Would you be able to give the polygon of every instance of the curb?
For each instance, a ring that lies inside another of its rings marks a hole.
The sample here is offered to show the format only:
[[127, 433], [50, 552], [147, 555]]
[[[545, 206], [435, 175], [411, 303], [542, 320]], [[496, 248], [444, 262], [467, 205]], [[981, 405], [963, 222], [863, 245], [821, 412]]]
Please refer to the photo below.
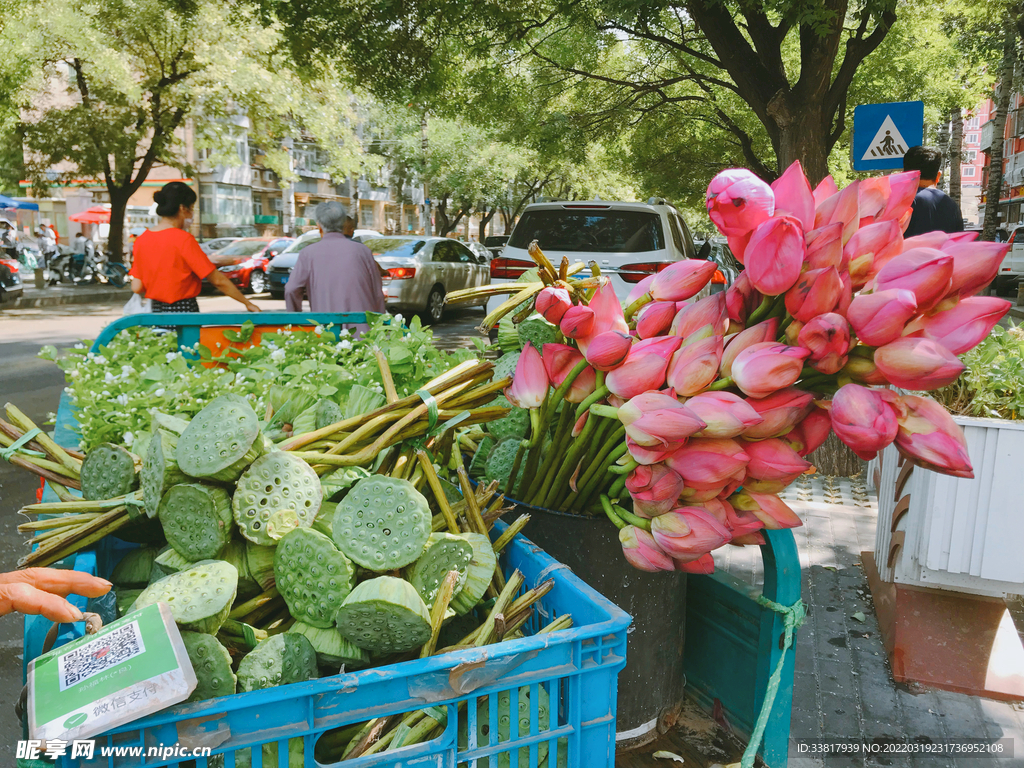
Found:
[[50, 307], [76, 304], [95, 303], [125, 303], [131, 295], [130, 289], [104, 288], [76, 289], [71, 288], [59, 289], [61, 293], [48, 293], [44, 288], [41, 292], [33, 289], [31, 295], [25, 295], [13, 301], [0, 304], [0, 311], [20, 309]]

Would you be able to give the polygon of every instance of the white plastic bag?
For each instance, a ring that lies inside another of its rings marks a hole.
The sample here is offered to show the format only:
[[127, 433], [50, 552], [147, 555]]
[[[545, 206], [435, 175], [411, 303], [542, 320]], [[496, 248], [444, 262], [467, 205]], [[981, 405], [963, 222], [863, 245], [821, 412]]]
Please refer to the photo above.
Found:
[[133, 293], [131, 297], [124, 306], [123, 311], [123, 315], [129, 315], [145, 313], [152, 313], [152, 303], [150, 299], [142, 299], [139, 294]]

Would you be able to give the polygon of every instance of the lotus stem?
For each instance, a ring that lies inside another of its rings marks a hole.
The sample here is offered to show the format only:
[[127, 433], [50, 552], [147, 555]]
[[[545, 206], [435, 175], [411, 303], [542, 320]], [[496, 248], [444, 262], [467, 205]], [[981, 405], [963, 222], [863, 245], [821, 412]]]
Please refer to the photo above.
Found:
[[425, 658], [433, 655], [441, 628], [458, 580], [458, 571], [448, 571], [441, 584], [431, 610], [431, 636], [421, 649], [419, 658]]
[[725, 377], [714, 382], [703, 391], [719, 391], [734, 386], [733, 380], [729, 377]]
[[591, 416], [580, 435], [573, 443], [552, 484], [545, 494], [543, 501], [539, 506], [550, 508], [555, 502], [559, 494], [578, 464], [581, 456], [587, 448], [594, 432], [599, 417]]
[[622, 493], [625, 488], [625, 484], [627, 480], [627, 475], [619, 475], [610, 488], [607, 495], [611, 498], [616, 499], [620, 498]]
[[[44, 432], [40, 431], [34, 440], [54, 459], [68, 470], [75, 477], [80, 476], [81, 462], [74, 459], [60, 446]], [[11, 403], [6, 403], [5, 409], [9, 419], [16, 426], [27, 432], [39, 428], [27, 416]]]
[[279, 597], [280, 593], [275, 586], [271, 586], [269, 589], [246, 602], [234, 607], [227, 618], [234, 620], [240, 620], [257, 608], [262, 606], [275, 598]]
[[618, 505], [613, 505], [613, 510], [618, 517], [626, 523], [643, 529], [647, 531], [651, 531], [651, 520], [637, 516]]
[[528, 514], [523, 514], [510, 524], [492, 545], [495, 554], [499, 554], [525, 526], [529, 521], [531, 516]]
[[626, 524], [613, 510], [611, 502], [607, 495], [602, 494], [600, 497], [601, 506], [606, 515], [613, 524], [620, 530], [626, 527]]
[[544, 288], [544, 282], [528, 284], [517, 293], [497, 307], [485, 317], [480, 326], [481, 330], [487, 331], [496, 324], [504, 317], [525, 301], [529, 301]]
[[537, 634], [545, 634], [571, 628], [573, 624], [571, 614], [565, 614], [555, 619], [545, 627], [539, 630]]
[[593, 494], [606, 479], [604, 475], [613, 468], [618, 460], [627, 451], [627, 444], [623, 442], [624, 428], [620, 426], [606, 442], [602, 453], [594, 463], [580, 486], [580, 491], [576, 497], [576, 503], [571, 506], [570, 510], [585, 508]]
[[416, 452], [417, 458], [448, 527], [450, 533], [455, 534], [461, 533], [457, 520], [449, 504], [431, 460], [425, 451], [421, 449]]
[[619, 409], [612, 406], [595, 403], [589, 407], [590, 414], [591, 413], [605, 418], [619, 420]]
[[510, 605], [524, 580], [522, 573], [517, 569], [508, 580], [505, 587], [498, 596], [483, 624], [483, 628], [473, 644], [478, 647], [490, 643], [494, 635], [496, 619], [501, 616], [503, 621], [504, 611]]
[[632, 320], [633, 316], [644, 306], [653, 301], [653, 296], [648, 292], [635, 300], [624, 309], [624, 317], [627, 323]]
[[538, 473], [532, 480], [526, 493], [522, 494], [525, 503], [531, 503], [535, 496], [546, 493], [560, 466], [557, 457], [565, 455], [567, 448], [565, 444], [573, 424], [573, 410], [568, 402], [563, 402], [563, 406], [549, 454], [549, 458], [543, 471]]
[[65, 528], [69, 526], [78, 525], [95, 519], [99, 513], [79, 513], [67, 516], [50, 518], [26, 522], [18, 525], [17, 530], [22, 533], [31, 531], [57, 529]]
[[58, 483], [47, 481], [47, 485], [61, 501], [68, 502], [75, 501], [79, 498], [70, 493], [66, 487]]
[[452, 304], [463, 303], [473, 301], [485, 297], [514, 293], [522, 290], [523, 283], [497, 283], [473, 288], [454, 291], [446, 295], [446, 304]]
[[113, 533], [131, 521], [124, 507], [119, 507], [96, 518], [67, 536], [57, 537], [18, 560], [18, 568], [37, 566], [41, 567], [51, 565], [78, 551], [87, 547], [109, 534]]
[[373, 349], [373, 354], [380, 370], [387, 403], [394, 404], [400, 399], [397, 392], [387, 359], [383, 352], [378, 346]]
[[[608, 468], [608, 472], [612, 474], [619, 475], [628, 474], [637, 468], [640, 464], [633, 459], [629, 459], [631, 460], [624, 464], [616, 464]], [[628, 449], [627, 445], [623, 443], [623, 454], [627, 448]], [[621, 452], [618, 456], [622, 456]]]
[[610, 392], [606, 385], [601, 385], [596, 388], [594, 392], [590, 395], [577, 406], [575, 414], [577, 420], [594, 404], [607, 397]]
[[769, 296], [764, 296], [759, 306], [752, 312], [748, 316], [744, 327], [750, 327], [759, 322], [767, 316], [771, 310], [775, 297]]

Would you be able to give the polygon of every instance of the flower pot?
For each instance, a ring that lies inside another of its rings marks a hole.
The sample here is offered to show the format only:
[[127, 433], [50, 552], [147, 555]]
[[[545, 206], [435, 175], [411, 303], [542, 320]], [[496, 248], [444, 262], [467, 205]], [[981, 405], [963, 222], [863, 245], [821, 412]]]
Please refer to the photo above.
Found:
[[626, 665], [618, 677], [616, 744], [618, 751], [635, 747], [657, 738], [659, 715], [682, 701], [684, 688], [683, 655], [685, 639], [686, 573], [648, 573], [633, 568], [624, 558], [615, 527], [606, 518], [574, 515], [519, 504], [519, 510], [532, 515], [524, 534], [555, 559], [571, 568], [578, 577], [632, 616], [633, 622], [629, 629]]

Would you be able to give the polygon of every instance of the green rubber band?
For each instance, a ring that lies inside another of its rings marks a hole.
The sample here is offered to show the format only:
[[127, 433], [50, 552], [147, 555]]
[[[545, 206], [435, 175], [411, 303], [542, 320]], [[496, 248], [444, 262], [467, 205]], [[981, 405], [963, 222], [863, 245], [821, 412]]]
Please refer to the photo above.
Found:
[[436, 400], [433, 395], [426, 390], [421, 389], [415, 392], [428, 407], [428, 432], [432, 432], [437, 425], [438, 417], [438, 405]]
[[472, 415], [469, 410], [464, 410], [451, 419], [439, 425], [432, 430], [428, 432], [428, 436], [433, 436], [444, 432], [451, 428], [453, 428], [467, 419]]
[[780, 685], [782, 670], [786, 660], [786, 655], [792, 644], [795, 630], [801, 626], [806, 616], [805, 604], [799, 598], [792, 606], [785, 606], [770, 600], [761, 595], [757, 599], [758, 604], [782, 615], [784, 624], [784, 635], [782, 652], [768, 682], [764, 700], [748, 744], [741, 759], [741, 768], [752, 768]]
[[442, 724], [446, 723], [448, 715], [447, 708], [435, 706], [422, 710], [426, 716], [436, 721], [437, 723]]
[[135, 520], [140, 518], [145, 514], [143, 501], [133, 496], [129, 496], [123, 500], [123, 504], [126, 508], [130, 519]]
[[23, 446], [32, 441], [35, 437], [43, 432], [38, 428], [33, 428], [24, 434], [7, 447], [0, 447], [0, 459], [9, 462], [14, 455], [19, 452], [30, 456], [41, 457], [45, 455], [44, 453], [23, 448]]

